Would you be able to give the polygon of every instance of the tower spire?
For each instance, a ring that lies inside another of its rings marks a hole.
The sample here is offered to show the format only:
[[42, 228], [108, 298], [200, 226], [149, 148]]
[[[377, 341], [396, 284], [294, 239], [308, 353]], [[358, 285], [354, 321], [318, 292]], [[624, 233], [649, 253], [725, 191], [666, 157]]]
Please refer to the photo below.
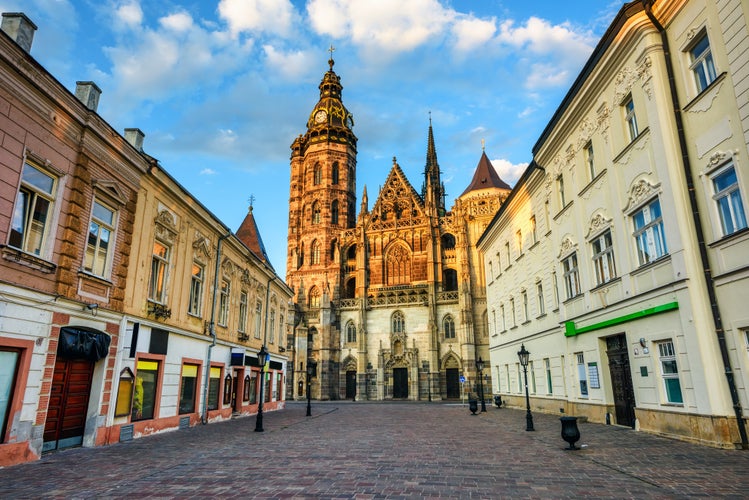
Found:
[[431, 190], [431, 198], [437, 206], [438, 212], [441, 216], [445, 211], [445, 204], [444, 199], [445, 197], [443, 185], [440, 179], [440, 169], [438, 163], [432, 124], [431, 110], [429, 116], [428, 138], [424, 176], [424, 184], [422, 190], [422, 198], [427, 199], [427, 190]]

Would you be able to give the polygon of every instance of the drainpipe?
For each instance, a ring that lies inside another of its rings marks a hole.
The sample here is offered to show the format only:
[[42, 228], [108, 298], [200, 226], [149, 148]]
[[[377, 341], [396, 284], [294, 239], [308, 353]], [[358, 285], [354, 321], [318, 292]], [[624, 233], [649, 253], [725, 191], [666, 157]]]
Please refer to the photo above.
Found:
[[681, 113], [681, 108], [677, 94], [669, 44], [666, 31], [652, 12], [653, 0], [642, 0], [642, 4], [648, 17], [658, 31], [661, 36], [675, 120], [677, 128], [680, 148], [692, 215], [697, 237], [697, 241], [708, 295], [716, 334], [721, 354], [728, 386], [731, 397], [741, 441], [741, 449], [749, 449], [749, 443], [740, 401], [729, 356], [713, 278], [708, 257], [707, 248], [697, 203], [696, 194]]
[[216, 344], [215, 321], [215, 315], [217, 299], [218, 281], [221, 257], [221, 251], [223, 242], [226, 238], [231, 237], [231, 232], [224, 235], [220, 236], [217, 245], [217, 250], [212, 301], [211, 316], [209, 326], [209, 330], [212, 340], [207, 349], [207, 353], [204, 379], [203, 398], [202, 397], [203, 408], [201, 418], [202, 424], [207, 424], [207, 400], [210, 371], [210, 366], [212, 349]]

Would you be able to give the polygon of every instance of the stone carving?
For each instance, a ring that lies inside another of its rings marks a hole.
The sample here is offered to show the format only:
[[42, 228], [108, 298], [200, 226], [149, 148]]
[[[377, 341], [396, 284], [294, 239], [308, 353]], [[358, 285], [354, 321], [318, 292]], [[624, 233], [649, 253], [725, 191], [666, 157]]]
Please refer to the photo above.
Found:
[[586, 235], [586, 239], [598, 234], [607, 228], [611, 226], [612, 218], [605, 216], [602, 209], [594, 214], [590, 221], [588, 231]]
[[560, 250], [557, 257], [561, 257], [572, 252], [577, 249], [577, 244], [573, 241], [570, 235], [564, 237], [562, 241], [560, 246]]
[[168, 243], [175, 243], [178, 230], [174, 217], [168, 210], [161, 210], [154, 220], [155, 226], [155, 232], [157, 239], [161, 240]]
[[660, 186], [660, 183], [655, 184], [651, 182], [646, 178], [641, 178], [635, 181], [630, 189], [629, 198], [628, 202], [623, 211], [624, 213], [628, 213], [636, 209], [644, 202], [650, 199], [657, 193]]

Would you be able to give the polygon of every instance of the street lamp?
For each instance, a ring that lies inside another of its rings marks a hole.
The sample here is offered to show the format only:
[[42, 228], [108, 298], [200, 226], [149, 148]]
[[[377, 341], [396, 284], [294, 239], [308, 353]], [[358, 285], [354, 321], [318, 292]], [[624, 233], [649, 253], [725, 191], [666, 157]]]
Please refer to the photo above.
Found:
[[265, 367], [269, 354], [264, 344], [258, 354], [258, 362], [260, 369], [260, 390], [258, 410], [256, 418], [256, 426], [254, 430], [256, 432], [263, 432], [263, 407], [264, 397], [265, 375]]
[[307, 405], [306, 416], [311, 416], [311, 378], [316, 375], [317, 363], [310, 359], [308, 359], [307, 368]]
[[530, 353], [525, 349], [524, 344], [521, 344], [521, 350], [517, 352], [520, 362], [521, 366], [523, 367], [525, 382], [526, 408], [527, 408], [526, 419], [527, 426], [526, 427], [526, 431], [534, 431], [533, 423], [533, 419], [530, 408], [527, 377], [527, 369], [529, 361], [529, 357]]
[[484, 362], [480, 356], [476, 362], [476, 366], [478, 371], [479, 386], [481, 403], [481, 412], [487, 412], [484, 397], [483, 382], [483, 378], [482, 374], [484, 367]]

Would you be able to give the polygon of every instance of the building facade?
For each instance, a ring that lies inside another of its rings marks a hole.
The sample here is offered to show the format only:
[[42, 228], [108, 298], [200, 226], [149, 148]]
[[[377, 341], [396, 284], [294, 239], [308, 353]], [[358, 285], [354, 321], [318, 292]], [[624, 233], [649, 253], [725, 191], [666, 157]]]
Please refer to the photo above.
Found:
[[[316, 363], [317, 373], [310, 381], [312, 398], [330, 399], [388, 400], [392, 399], [431, 400], [460, 398], [463, 390], [474, 392], [477, 380], [475, 360], [489, 355], [483, 264], [474, 244], [510, 190], [500, 179], [483, 153], [471, 185], [457, 200], [452, 210], [447, 212], [431, 122], [428, 132], [422, 192], [415, 190], [395, 159], [371, 210], [365, 185], [358, 216], [356, 212], [356, 137], [353, 132], [353, 116], [343, 104], [341, 79], [334, 71], [332, 58], [320, 85], [320, 98], [309, 116], [306, 132], [292, 143], [287, 270], [287, 283], [294, 289], [299, 322], [288, 344], [293, 346], [295, 397], [304, 398], [309, 362]], [[469, 385], [462, 387], [461, 375]]]
[[[568, 413], [718, 446], [746, 446], [747, 317], [739, 300], [748, 290], [746, 257], [749, 243], [745, 210], [747, 141], [747, 51], [747, 6], [744, 1], [714, 1], [666, 1], [625, 3], [533, 149], [534, 160], [478, 242], [487, 266], [489, 308], [498, 312], [491, 333], [491, 362], [495, 391], [512, 404], [523, 405], [526, 382], [536, 410]], [[527, 383], [517, 353], [523, 345], [531, 352]]]
[[[235, 235], [169, 176], [156, 160], [142, 151], [142, 133], [133, 128], [120, 135], [96, 113], [101, 91], [93, 82], [78, 82], [75, 93], [69, 92], [30, 55], [35, 26], [25, 15], [4, 13], [0, 38], [0, 315], [0, 467], [36, 459], [44, 452], [75, 446], [91, 446], [120, 441], [154, 432], [256, 412], [261, 390], [268, 409], [282, 408], [286, 358], [282, 339], [286, 334], [290, 291], [269, 264], [251, 211]], [[264, 378], [259, 373], [258, 354], [264, 344], [269, 355]]]

